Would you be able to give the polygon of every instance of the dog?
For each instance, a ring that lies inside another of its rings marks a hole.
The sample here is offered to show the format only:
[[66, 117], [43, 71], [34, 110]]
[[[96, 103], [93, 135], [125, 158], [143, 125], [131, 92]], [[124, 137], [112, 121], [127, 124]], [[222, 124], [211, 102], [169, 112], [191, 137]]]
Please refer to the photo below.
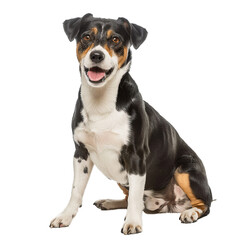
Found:
[[81, 78], [81, 84], [72, 121], [72, 127], [75, 150], [73, 161], [74, 165], [74, 177], [71, 198], [65, 210], [49, 223], [51, 228], [68, 227], [82, 205], [83, 194], [94, 165], [108, 178], [116, 181], [126, 196], [121, 200], [98, 200], [93, 204], [102, 210], [127, 209], [127, 212], [121, 233], [126, 234], [142, 233], [142, 212], [151, 213], [160, 213], [173, 212], [180, 213], [180, 222], [185, 223], [192, 223], [209, 214], [212, 200], [212, 194], [208, 182], [204, 165], [198, 156], [183, 140], [171, 124], [167, 121], [151, 106], [143, 100], [137, 85], [129, 73], [132, 57], [130, 46], [138, 49], [147, 37], [147, 30], [136, 24], [132, 24], [125, 18], [112, 19], [96, 18], [91, 14], [87, 14], [80, 18], [76, 18], [64, 21], [63, 25], [66, 35], [70, 41], [76, 40], [76, 50]]

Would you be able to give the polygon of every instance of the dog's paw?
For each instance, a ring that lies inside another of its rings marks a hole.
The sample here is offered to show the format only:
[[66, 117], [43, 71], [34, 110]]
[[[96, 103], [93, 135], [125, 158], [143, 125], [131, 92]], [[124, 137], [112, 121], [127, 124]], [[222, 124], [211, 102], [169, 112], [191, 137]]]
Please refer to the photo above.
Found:
[[102, 210], [108, 210], [108, 205], [107, 207], [108, 201], [109, 200], [97, 200], [99, 201], [95, 201], [93, 205], [94, 205], [98, 208]]
[[183, 211], [185, 212], [182, 212], [179, 219], [180, 219], [182, 223], [192, 223], [197, 221], [199, 217], [202, 213], [202, 210], [198, 208], [195, 207], [190, 209]]
[[95, 202], [94, 201], [94, 205], [98, 208], [102, 210], [106, 210], [121, 209], [126, 209], [127, 207], [127, 201], [125, 199], [121, 200], [116, 200], [106, 199], [104, 200], [99, 200]]
[[49, 226], [51, 228], [57, 228], [68, 227], [70, 224], [75, 215], [74, 214], [70, 214], [62, 213], [52, 220]]
[[122, 228], [121, 232], [126, 235], [140, 233], [142, 232], [142, 224], [139, 223], [129, 222], [126, 221], [124, 224], [123, 228]]

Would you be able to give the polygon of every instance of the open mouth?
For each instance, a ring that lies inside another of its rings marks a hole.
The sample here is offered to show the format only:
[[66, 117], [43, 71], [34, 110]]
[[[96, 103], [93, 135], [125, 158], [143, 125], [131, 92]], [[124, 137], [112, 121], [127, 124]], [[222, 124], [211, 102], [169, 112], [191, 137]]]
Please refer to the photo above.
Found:
[[105, 70], [98, 67], [94, 67], [90, 68], [89, 69], [85, 67], [85, 71], [87, 76], [88, 76], [90, 82], [95, 83], [100, 83], [102, 82], [112, 73], [113, 69], [112, 67], [110, 70]]

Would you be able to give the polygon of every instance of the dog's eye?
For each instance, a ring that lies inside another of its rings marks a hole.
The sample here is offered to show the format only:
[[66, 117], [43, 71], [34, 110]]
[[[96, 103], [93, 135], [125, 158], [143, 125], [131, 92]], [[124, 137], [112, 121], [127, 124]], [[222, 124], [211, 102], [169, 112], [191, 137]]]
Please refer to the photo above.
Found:
[[115, 44], [118, 44], [120, 41], [121, 40], [117, 37], [113, 37], [112, 40]]
[[90, 39], [90, 35], [88, 34], [89, 35], [86, 35], [82, 38], [86, 41], [89, 41]]

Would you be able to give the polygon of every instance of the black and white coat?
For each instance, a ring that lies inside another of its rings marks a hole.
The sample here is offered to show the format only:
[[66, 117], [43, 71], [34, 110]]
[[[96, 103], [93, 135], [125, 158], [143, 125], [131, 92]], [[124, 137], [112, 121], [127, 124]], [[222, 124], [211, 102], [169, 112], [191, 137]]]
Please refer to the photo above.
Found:
[[[79, 62], [82, 83], [80, 88], [72, 122], [73, 137], [76, 148], [74, 156], [74, 178], [71, 198], [65, 210], [51, 222], [50, 227], [59, 227], [68, 226], [82, 204], [83, 195], [94, 164], [107, 178], [114, 180], [129, 191], [126, 208], [127, 213], [122, 232], [126, 234], [142, 232], [142, 211], [145, 207], [146, 212], [182, 212], [181, 218], [182, 222], [195, 222], [200, 216], [207, 215], [212, 200], [211, 191], [208, 185], [205, 170], [201, 161], [195, 153], [180, 137], [174, 128], [147, 103], [143, 101], [142, 97], [135, 82], [131, 77], [129, 73], [131, 61], [131, 55], [130, 46], [139, 47], [148, 34], [145, 29], [135, 24], [130, 24], [126, 19], [120, 18], [116, 20], [93, 18], [90, 13], [81, 18], [64, 21], [64, 28], [70, 40], [77, 39], [77, 53]], [[102, 69], [106, 70], [105, 77], [99, 81], [91, 80], [88, 71], [93, 71], [97, 68], [95, 75]], [[181, 185], [182, 173], [188, 174], [190, 189]], [[193, 200], [190, 195], [191, 191], [197, 200], [204, 204], [204, 208], [194, 207]], [[103, 59], [97, 61], [92, 57], [94, 53], [103, 55]], [[172, 200], [166, 201], [167, 195], [171, 196]]]

